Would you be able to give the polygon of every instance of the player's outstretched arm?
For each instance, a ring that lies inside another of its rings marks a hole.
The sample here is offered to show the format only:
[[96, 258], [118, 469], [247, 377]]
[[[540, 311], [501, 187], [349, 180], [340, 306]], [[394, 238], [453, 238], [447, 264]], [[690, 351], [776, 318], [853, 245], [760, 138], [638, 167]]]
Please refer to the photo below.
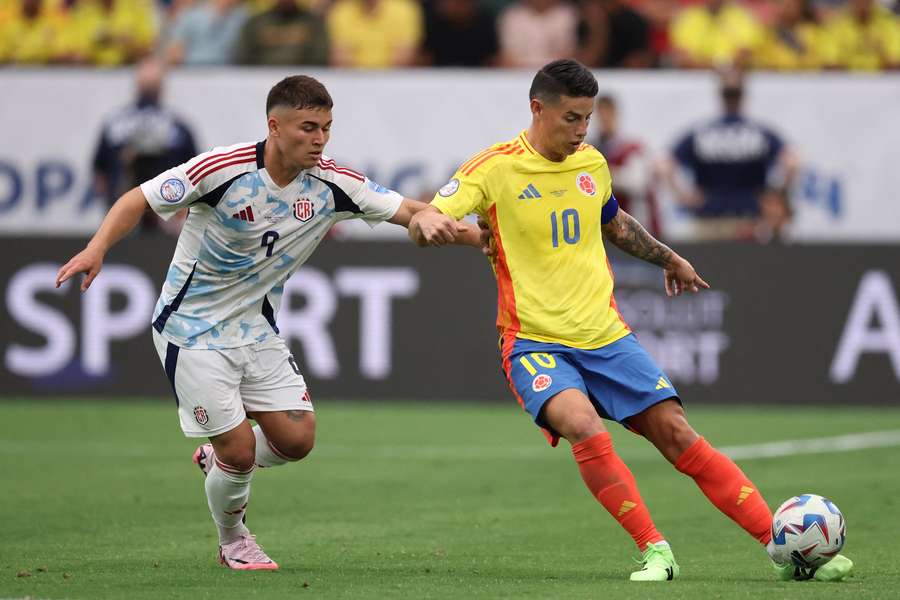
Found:
[[[404, 203], [408, 200], [411, 204], [410, 208], [413, 212], [405, 223], [397, 223], [407, 226], [410, 238], [419, 246], [442, 246], [448, 244], [469, 245], [481, 248], [481, 236], [475, 227], [443, 214], [434, 206], [412, 200], [404, 199]], [[403, 211], [403, 205], [398, 212]]]
[[606, 238], [617, 247], [631, 255], [661, 267], [664, 271], [666, 293], [670, 296], [679, 296], [685, 289], [697, 293], [702, 288], [710, 287], [696, 272], [691, 264], [668, 247], [657, 240], [635, 219], [623, 210], [619, 209], [613, 219], [601, 227]]
[[84, 250], [74, 256], [59, 270], [56, 280], [56, 287], [79, 273], [85, 273], [81, 286], [81, 292], [86, 291], [101, 270], [104, 257], [109, 249], [132, 230], [139, 222], [148, 204], [140, 187], [135, 187], [119, 198], [107, 214], [101, 225]]

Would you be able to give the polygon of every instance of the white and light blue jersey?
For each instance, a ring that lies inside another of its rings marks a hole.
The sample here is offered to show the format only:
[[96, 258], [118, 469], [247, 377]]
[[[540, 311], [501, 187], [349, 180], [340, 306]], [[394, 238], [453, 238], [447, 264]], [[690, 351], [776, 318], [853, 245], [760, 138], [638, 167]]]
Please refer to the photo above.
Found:
[[322, 155], [316, 166], [302, 171], [286, 188], [277, 186], [264, 168], [265, 141], [215, 148], [140, 185], [153, 211], [167, 219], [186, 206], [190, 210], [153, 315], [152, 325], [167, 341], [184, 348], [233, 348], [261, 341], [278, 332], [275, 322], [285, 282], [307, 259], [336, 221], [359, 217], [372, 224], [392, 218], [400, 206], [403, 197]]

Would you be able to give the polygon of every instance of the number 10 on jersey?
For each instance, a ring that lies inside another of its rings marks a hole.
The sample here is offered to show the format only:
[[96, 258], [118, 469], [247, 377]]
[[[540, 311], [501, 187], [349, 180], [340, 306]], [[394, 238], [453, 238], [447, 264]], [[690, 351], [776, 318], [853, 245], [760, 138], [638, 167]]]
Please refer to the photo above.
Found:
[[563, 242], [571, 245], [577, 243], [580, 238], [580, 226], [579, 215], [576, 209], [571, 208], [564, 210], [559, 216], [556, 211], [552, 212], [550, 216], [551, 224], [551, 232], [552, 244], [554, 248], [559, 247], [559, 235], [561, 229]]

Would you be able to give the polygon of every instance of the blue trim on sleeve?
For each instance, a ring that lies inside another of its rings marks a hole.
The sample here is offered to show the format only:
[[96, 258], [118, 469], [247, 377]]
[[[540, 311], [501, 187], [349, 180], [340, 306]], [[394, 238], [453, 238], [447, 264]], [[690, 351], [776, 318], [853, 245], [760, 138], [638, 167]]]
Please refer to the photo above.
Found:
[[604, 225], [610, 222], [616, 215], [619, 209], [618, 203], [614, 195], [611, 193], [610, 197], [606, 204], [603, 206], [601, 214], [601, 224]]

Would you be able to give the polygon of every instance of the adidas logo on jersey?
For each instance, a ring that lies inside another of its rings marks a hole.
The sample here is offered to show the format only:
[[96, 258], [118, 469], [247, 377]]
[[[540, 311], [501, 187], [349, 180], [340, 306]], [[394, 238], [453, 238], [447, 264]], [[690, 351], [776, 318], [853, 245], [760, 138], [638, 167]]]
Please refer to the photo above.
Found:
[[232, 215], [232, 218], [252, 222], [256, 221], [255, 220], [252, 207], [248, 206], [239, 212]]
[[533, 199], [542, 197], [539, 191], [535, 188], [533, 184], [529, 184], [518, 197], [520, 199]]

